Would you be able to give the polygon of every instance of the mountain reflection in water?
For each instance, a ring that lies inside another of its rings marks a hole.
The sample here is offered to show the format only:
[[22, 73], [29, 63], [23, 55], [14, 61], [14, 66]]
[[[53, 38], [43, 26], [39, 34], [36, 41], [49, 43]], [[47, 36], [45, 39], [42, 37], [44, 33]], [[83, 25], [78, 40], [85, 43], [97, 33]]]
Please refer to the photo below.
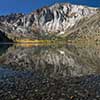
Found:
[[[100, 71], [99, 67], [100, 63], [100, 51], [99, 47], [95, 45], [96, 46], [82, 46], [68, 45], [41, 45], [37, 46], [37, 45], [32, 46], [31, 44], [25, 46], [25, 44], [22, 45], [18, 44], [14, 44], [13, 46], [9, 47], [7, 51], [3, 50], [1, 50], [6, 48], [1, 47], [0, 50], [5, 52], [3, 53], [2, 51], [2, 55], [0, 57], [0, 64], [3, 65], [8, 66], [6, 67], [12, 69], [16, 71], [16, 70], [23, 71], [33, 71], [40, 72], [49, 77], [57, 77], [62, 76], [60, 77], [72, 76], [70, 77], [76, 76], [80, 76], [94, 74], [98, 74]], [[9, 46], [7, 45], [6, 45], [7, 47]]]

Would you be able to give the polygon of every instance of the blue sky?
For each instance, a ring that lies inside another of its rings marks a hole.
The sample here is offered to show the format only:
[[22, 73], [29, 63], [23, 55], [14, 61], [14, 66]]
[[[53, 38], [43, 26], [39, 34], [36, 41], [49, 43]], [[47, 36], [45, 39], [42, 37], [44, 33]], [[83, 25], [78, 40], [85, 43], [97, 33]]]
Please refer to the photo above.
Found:
[[15, 12], [19, 13], [20, 12], [25, 13], [29, 13], [34, 10], [47, 5], [51, 5], [57, 2], [68, 2], [76, 4], [80, 4], [85, 5], [96, 7], [100, 7], [100, 0], [1, 0], [0, 3], [0, 15], [3, 15], [13, 13], [17, 13]]

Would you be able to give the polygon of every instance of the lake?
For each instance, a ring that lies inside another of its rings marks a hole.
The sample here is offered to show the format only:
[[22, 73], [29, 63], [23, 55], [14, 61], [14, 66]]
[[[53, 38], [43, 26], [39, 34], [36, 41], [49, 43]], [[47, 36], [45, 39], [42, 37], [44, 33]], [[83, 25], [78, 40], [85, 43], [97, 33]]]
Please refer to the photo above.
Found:
[[89, 100], [95, 98], [100, 98], [100, 90], [97, 88], [100, 88], [100, 75], [99, 77], [100, 71], [100, 46], [96, 44], [94, 45], [89, 44], [85, 45], [75, 44], [59, 44], [61, 45], [55, 44], [49, 45], [19, 44], [0, 44], [0, 95], [3, 99], [1, 100], [79, 100], [76, 98], [84, 98], [84, 100]]

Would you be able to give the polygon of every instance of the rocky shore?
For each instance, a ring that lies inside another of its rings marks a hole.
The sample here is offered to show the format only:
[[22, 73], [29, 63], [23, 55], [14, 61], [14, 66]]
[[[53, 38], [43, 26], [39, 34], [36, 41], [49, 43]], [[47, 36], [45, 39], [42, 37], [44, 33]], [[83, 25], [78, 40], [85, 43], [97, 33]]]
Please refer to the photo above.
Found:
[[100, 98], [100, 75], [92, 75], [80, 77], [59, 77], [61, 76], [54, 78], [50, 78], [52, 77], [45, 76], [45, 73], [37, 72], [14, 71], [10, 69], [4, 68], [0, 68], [0, 99], [3, 100], [99, 100]]

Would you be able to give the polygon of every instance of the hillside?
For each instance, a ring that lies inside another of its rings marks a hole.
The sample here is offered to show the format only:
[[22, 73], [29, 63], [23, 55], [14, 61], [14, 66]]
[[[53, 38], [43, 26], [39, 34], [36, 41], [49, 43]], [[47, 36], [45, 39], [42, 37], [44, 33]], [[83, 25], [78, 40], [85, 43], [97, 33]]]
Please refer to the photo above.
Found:
[[100, 40], [100, 11], [98, 11], [98, 13], [88, 18], [87, 17], [82, 19], [77, 23], [69, 30], [68, 29], [67, 33], [62, 36], [62, 37], [66, 37], [70, 40], [86, 40], [84, 41], [89, 40], [93, 40], [97, 41]]
[[[82, 24], [88, 21], [86, 19], [90, 20], [89, 23], [91, 23], [91, 15], [92, 16], [96, 15], [98, 10], [97, 8], [88, 7], [79, 5], [75, 5], [67, 3], [62, 3], [58, 4], [58, 3], [48, 7], [45, 7], [38, 9], [27, 15], [23, 14], [12, 14], [5, 16], [0, 16], [0, 29], [1, 31], [6, 33], [8, 37], [9, 38], [15, 41], [17, 39], [27, 39], [25, 38], [32, 39], [50, 39], [58, 37], [65, 37], [69, 34], [67, 33], [72, 33], [72, 29], [74, 34], [74, 28], [76, 33], [78, 27], [82, 27], [84, 25]], [[90, 24], [91, 26], [88, 27], [92, 27], [92, 25]], [[97, 19], [98, 21], [99, 19], [99, 18]], [[97, 20], [96, 19], [92, 19], [95, 20]], [[80, 29], [83, 30], [82, 28]], [[94, 29], [94, 26], [93, 27]]]

